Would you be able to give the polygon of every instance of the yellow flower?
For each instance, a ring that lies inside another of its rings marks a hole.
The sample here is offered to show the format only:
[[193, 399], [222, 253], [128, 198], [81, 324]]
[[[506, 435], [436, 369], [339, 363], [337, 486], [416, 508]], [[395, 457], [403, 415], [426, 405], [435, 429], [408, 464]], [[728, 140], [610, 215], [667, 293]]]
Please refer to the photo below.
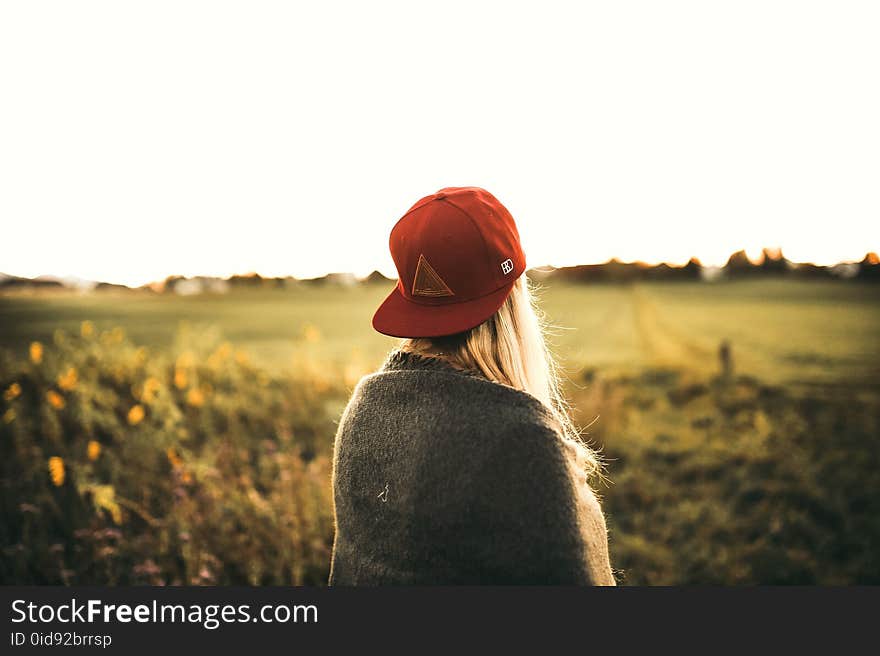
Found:
[[39, 364], [42, 362], [43, 354], [43, 346], [39, 341], [35, 341], [30, 343], [30, 358], [34, 364]]
[[179, 389], [185, 389], [188, 383], [187, 375], [185, 370], [181, 368], [176, 368], [174, 375], [174, 385]]
[[71, 366], [66, 373], [62, 375], [59, 375], [57, 381], [58, 385], [62, 390], [69, 391], [75, 388], [78, 378], [77, 371]]
[[88, 338], [94, 335], [94, 324], [90, 321], [86, 320], [81, 323], [81, 336], [84, 338]]
[[123, 328], [119, 326], [117, 326], [112, 329], [110, 338], [113, 343], [121, 343], [125, 336], [125, 332]]
[[49, 458], [48, 465], [51, 481], [56, 487], [60, 487], [65, 482], [65, 469], [64, 462], [61, 457], [54, 456]]
[[246, 365], [249, 359], [246, 351], [240, 349], [236, 351], [235, 356], [236, 363], [240, 365]]
[[15, 410], [10, 407], [3, 415], [2, 419], [5, 424], [10, 424], [15, 419], [16, 415]]
[[100, 455], [101, 451], [101, 444], [94, 440], [89, 440], [87, 447], [87, 453], [89, 461], [93, 461], [97, 460]]
[[16, 398], [20, 395], [21, 391], [21, 386], [17, 383], [12, 383], [9, 387], [4, 394], [4, 398], [6, 401], [10, 401]]
[[205, 398], [203, 392], [199, 389], [193, 388], [188, 391], [187, 397], [187, 403], [195, 407], [199, 407], [203, 406]]
[[54, 390], [49, 390], [46, 395], [49, 403], [52, 407], [59, 410], [64, 408], [66, 404], [64, 398], [59, 393]]
[[144, 419], [145, 413], [143, 406], [139, 404], [135, 404], [129, 411], [127, 416], [127, 420], [129, 424], [133, 426], [138, 424]]
[[167, 456], [169, 461], [175, 469], [180, 468], [183, 464], [182, 460], [176, 452], [175, 447], [168, 447], [166, 451]]

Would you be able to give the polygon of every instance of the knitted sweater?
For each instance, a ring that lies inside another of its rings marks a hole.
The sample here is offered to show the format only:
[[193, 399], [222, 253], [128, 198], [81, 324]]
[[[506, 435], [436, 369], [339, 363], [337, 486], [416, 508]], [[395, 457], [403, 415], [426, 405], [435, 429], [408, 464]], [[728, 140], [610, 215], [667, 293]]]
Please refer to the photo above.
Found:
[[558, 421], [538, 399], [517, 389], [488, 380], [479, 374], [457, 370], [440, 360], [394, 350], [377, 372], [360, 379], [342, 416], [335, 441], [333, 475], [336, 528], [330, 575], [330, 585], [437, 584], [615, 584], [609, 563], [606, 527], [599, 503], [587, 485], [569, 442], [562, 437]]

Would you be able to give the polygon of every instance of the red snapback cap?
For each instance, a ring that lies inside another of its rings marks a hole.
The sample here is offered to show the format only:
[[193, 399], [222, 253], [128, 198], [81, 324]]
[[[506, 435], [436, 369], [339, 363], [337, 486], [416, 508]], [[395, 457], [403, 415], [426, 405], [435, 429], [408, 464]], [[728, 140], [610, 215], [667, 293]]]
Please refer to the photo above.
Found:
[[491, 317], [502, 306], [516, 281], [527, 267], [516, 224], [507, 209], [490, 192], [477, 187], [448, 187], [417, 201], [391, 230], [390, 251], [399, 274], [398, 284], [373, 315], [372, 324], [377, 332], [396, 337], [434, 337], [456, 334], [476, 327]]

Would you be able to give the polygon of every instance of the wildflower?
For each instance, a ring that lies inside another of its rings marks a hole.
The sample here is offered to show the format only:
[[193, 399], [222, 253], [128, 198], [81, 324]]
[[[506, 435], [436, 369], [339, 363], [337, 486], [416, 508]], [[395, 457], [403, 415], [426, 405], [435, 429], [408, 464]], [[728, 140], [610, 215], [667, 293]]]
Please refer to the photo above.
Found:
[[188, 383], [188, 378], [185, 370], [181, 368], [176, 368], [174, 375], [174, 384], [176, 388], [181, 390], [186, 388]]
[[183, 466], [183, 461], [177, 453], [174, 447], [168, 447], [166, 451], [167, 458], [174, 468], [177, 469]]
[[187, 403], [195, 407], [199, 407], [203, 406], [205, 398], [201, 389], [193, 388], [188, 391], [187, 397]]
[[101, 444], [94, 440], [89, 440], [87, 447], [87, 456], [90, 461], [96, 461], [100, 455], [101, 451]]
[[31, 361], [35, 364], [39, 364], [42, 362], [43, 354], [43, 348], [42, 344], [38, 341], [33, 341], [30, 345], [30, 349], [29, 349]]
[[81, 323], [81, 336], [84, 338], [88, 338], [94, 335], [94, 324], [90, 321], [86, 320]]
[[127, 420], [129, 424], [133, 426], [139, 424], [143, 420], [145, 415], [145, 411], [142, 405], [136, 403], [129, 411], [127, 416]]
[[70, 367], [65, 374], [59, 375], [57, 381], [58, 385], [62, 390], [69, 391], [75, 388], [78, 378], [76, 368]]
[[4, 424], [9, 424], [13, 422], [16, 416], [15, 409], [9, 408], [3, 415], [2, 419]]
[[54, 390], [49, 390], [46, 394], [49, 403], [54, 409], [60, 410], [64, 408], [66, 404], [64, 397]]
[[16, 398], [20, 395], [21, 391], [21, 387], [19, 383], [12, 383], [9, 387], [4, 394], [4, 398], [6, 401], [10, 401]]
[[49, 458], [48, 465], [51, 481], [56, 487], [60, 487], [65, 482], [65, 470], [64, 461], [59, 456], [54, 456]]
[[248, 357], [247, 352], [241, 349], [238, 349], [235, 354], [235, 360], [238, 365], [246, 365], [248, 362]]
[[110, 338], [112, 342], [117, 344], [122, 342], [125, 336], [125, 332], [123, 328], [119, 326], [117, 326], [112, 329]]

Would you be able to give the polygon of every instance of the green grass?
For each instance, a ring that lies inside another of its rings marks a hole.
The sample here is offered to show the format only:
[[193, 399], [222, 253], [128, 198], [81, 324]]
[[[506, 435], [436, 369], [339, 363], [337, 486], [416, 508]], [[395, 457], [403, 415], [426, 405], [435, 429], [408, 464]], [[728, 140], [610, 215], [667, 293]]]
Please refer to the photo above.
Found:
[[653, 284], [548, 288], [544, 296], [546, 311], [555, 323], [572, 329], [559, 331], [558, 350], [565, 361], [575, 366], [637, 370], [647, 367], [672, 366], [708, 373], [718, 370], [718, 349], [722, 339], [731, 341], [736, 371], [778, 383], [852, 382], [860, 385], [877, 383], [880, 366], [880, 290], [876, 286], [841, 283], [809, 283], [775, 280], [757, 282]]
[[[360, 288], [306, 287], [294, 290], [242, 290], [223, 295], [204, 295], [189, 297], [143, 293], [115, 293], [76, 295], [64, 293], [0, 297], [0, 347], [8, 347], [23, 355], [31, 340], [49, 341], [56, 329], [77, 333], [83, 320], [91, 320], [99, 331], [121, 326], [133, 342], [162, 349], [171, 346], [181, 324], [188, 324], [195, 328], [212, 326], [238, 347], [244, 348], [265, 367], [275, 371], [291, 367], [293, 356], [306, 345], [314, 355], [340, 363], [357, 350], [375, 360], [395, 342], [376, 333], [370, 328], [371, 308], [380, 302], [388, 290], [375, 286], [365, 286]], [[310, 326], [317, 328], [317, 338], [310, 342], [306, 337]]]
[[[634, 371], [647, 367], [672, 366], [708, 373], [718, 369], [718, 347], [723, 338], [731, 341], [736, 370], [771, 382], [790, 384], [839, 383], [863, 387], [877, 385], [880, 370], [880, 287], [846, 282], [803, 282], [767, 280], [723, 283], [646, 283], [634, 285], [549, 285], [540, 292], [542, 305], [555, 327], [554, 346], [568, 369], [576, 372], [582, 367]], [[56, 328], [76, 333], [82, 320], [92, 320], [100, 331], [121, 325], [135, 343], [161, 347], [170, 345], [181, 323], [215, 326], [226, 339], [247, 350], [270, 370], [286, 369], [304, 345], [318, 358], [342, 364], [355, 352], [374, 365], [396, 341], [377, 334], [370, 328], [371, 313], [390, 289], [382, 284], [351, 288], [305, 286], [292, 290], [238, 291], [227, 295], [187, 297], [144, 294], [62, 294], [0, 297], [0, 345], [22, 354], [31, 340], [48, 341]]]

